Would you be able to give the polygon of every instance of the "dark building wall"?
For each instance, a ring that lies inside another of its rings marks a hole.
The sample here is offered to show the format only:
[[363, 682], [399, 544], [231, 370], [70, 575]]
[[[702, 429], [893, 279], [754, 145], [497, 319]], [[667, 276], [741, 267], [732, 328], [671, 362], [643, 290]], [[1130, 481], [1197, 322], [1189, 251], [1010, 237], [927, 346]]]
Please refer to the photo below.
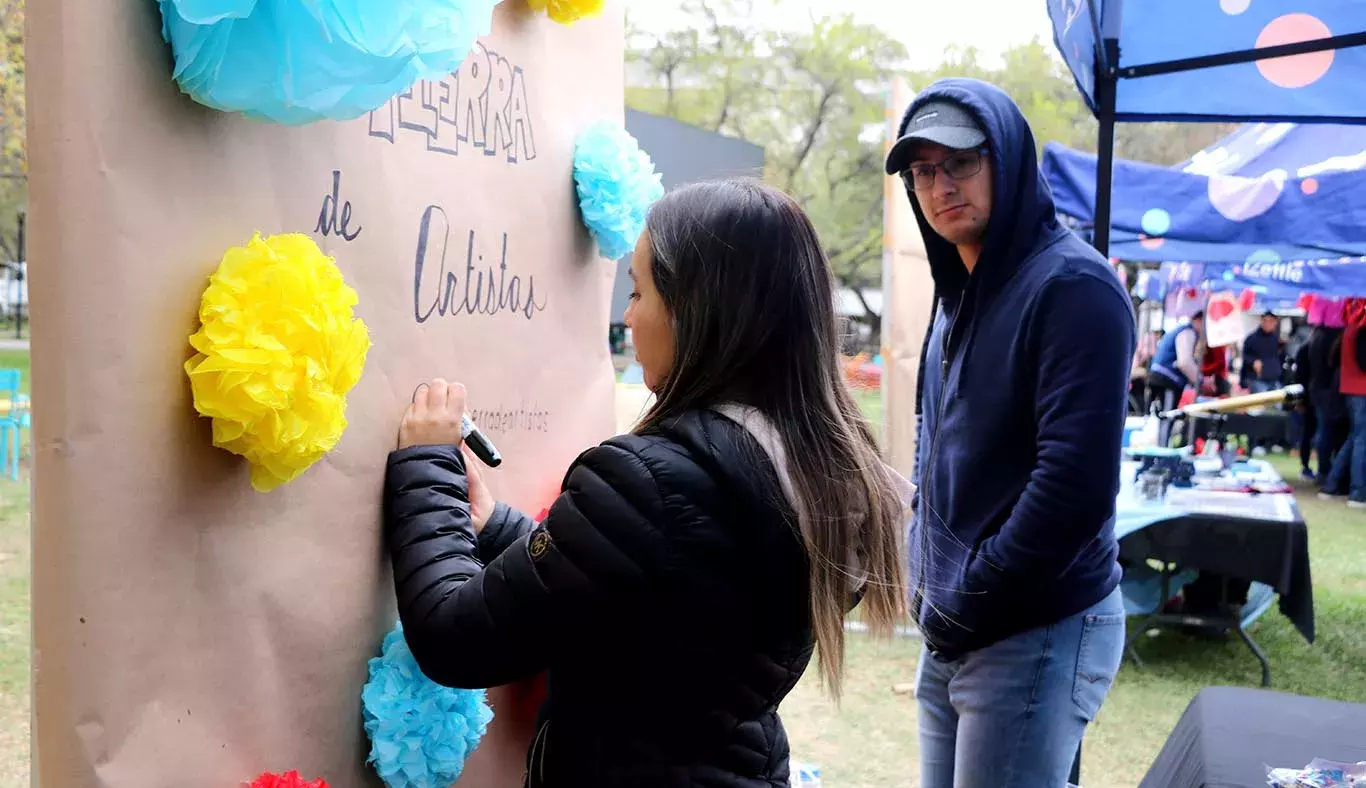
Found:
[[[764, 152], [762, 147], [692, 126], [673, 119], [629, 109], [625, 113], [625, 127], [638, 141], [642, 149], [649, 154], [666, 190], [695, 181], [734, 176], [761, 176], [764, 164]], [[618, 261], [611, 305], [611, 323], [622, 323], [631, 290], [628, 274], [629, 256]]]

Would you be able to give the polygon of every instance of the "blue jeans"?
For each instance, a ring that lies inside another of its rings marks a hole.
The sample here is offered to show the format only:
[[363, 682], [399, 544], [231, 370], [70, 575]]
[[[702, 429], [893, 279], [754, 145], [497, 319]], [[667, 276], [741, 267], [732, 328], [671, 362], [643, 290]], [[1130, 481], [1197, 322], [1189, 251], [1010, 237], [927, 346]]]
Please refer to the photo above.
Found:
[[1267, 381], [1255, 379], [1250, 379], [1245, 384], [1250, 393], [1256, 394], [1270, 391], [1277, 387], [1276, 381]]
[[1121, 665], [1125, 635], [1125, 613], [1119, 588], [1092, 608], [1048, 626], [1018, 634], [951, 662], [940, 662], [922, 649], [916, 683], [918, 704], [922, 788], [1061, 788], [1065, 786], [1087, 724], [1096, 716]]
[[1316, 444], [1318, 480], [1320, 486], [1327, 487], [1329, 474], [1338, 454], [1345, 445], [1342, 441], [1349, 430], [1343, 426], [1346, 419], [1344, 398], [1336, 392], [1319, 390], [1309, 392], [1317, 418]]
[[1350, 422], [1350, 432], [1347, 440], [1334, 459], [1332, 467], [1323, 490], [1337, 495], [1346, 490], [1353, 501], [1366, 502], [1366, 396], [1347, 395], [1345, 399]]

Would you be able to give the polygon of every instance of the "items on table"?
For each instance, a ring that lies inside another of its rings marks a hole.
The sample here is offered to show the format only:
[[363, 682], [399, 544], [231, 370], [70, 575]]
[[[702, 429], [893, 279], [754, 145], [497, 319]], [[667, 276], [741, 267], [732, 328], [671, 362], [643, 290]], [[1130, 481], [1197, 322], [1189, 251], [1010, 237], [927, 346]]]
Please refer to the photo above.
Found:
[[[1204, 455], [1194, 455], [1187, 449], [1164, 449], [1160, 447], [1131, 447], [1125, 452], [1132, 460], [1122, 466], [1121, 492], [1141, 502], [1158, 502], [1166, 499], [1169, 488], [1190, 489], [1203, 492], [1258, 494], [1287, 494], [1294, 491], [1265, 461], [1237, 458], [1231, 450], [1222, 450], [1217, 441], [1207, 441]], [[1222, 498], [1224, 505], [1235, 505], [1236, 501]]]
[[1267, 785], [1276, 788], [1347, 788], [1366, 786], [1366, 762], [1351, 764], [1334, 762], [1321, 759], [1316, 759], [1302, 769], [1280, 768], [1269, 768]]

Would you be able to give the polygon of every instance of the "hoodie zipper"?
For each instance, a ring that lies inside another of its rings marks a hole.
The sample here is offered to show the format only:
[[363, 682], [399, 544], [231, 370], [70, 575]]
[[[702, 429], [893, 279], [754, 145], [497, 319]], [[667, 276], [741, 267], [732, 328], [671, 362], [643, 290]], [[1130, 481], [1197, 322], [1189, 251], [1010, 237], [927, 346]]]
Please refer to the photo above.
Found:
[[[935, 468], [934, 462], [948, 389], [948, 375], [950, 364], [951, 339], [967, 302], [967, 289], [965, 286], [959, 305], [949, 326], [941, 347], [941, 381], [938, 402], [935, 413], [936, 422], [927, 457], [926, 479], [924, 484], [923, 503], [928, 513], [934, 511], [931, 501], [931, 482]], [[926, 642], [933, 654], [934, 650], [927, 638]], [[922, 528], [927, 526], [922, 522]], [[919, 620], [915, 623], [919, 627]]]
[[[925, 486], [929, 487], [928, 481], [932, 478], [934, 455], [937, 449], [938, 436], [942, 425], [942, 416], [948, 392], [948, 378], [949, 374], [951, 341], [957, 325], [966, 305], [967, 297], [967, 288], [965, 288], [958, 307], [949, 326], [941, 346], [941, 384], [936, 412], [936, 424], [930, 447], [930, 452], [927, 456], [930, 464], [927, 471], [930, 475]], [[926, 500], [930, 498], [927, 493]]]

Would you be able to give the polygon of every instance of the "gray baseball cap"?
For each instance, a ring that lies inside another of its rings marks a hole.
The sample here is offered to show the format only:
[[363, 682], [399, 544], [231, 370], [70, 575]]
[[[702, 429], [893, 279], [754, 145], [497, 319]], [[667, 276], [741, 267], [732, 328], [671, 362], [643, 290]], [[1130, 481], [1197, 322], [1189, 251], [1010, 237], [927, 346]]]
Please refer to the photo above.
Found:
[[909, 166], [916, 145], [921, 142], [936, 143], [952, 149], [963, 150], [975, 148], [987, 141], [987, 136], [974, 116], [963, 106], [953, 101], [929, 101], [915, 110], [908, 123], [903, 134], [892, 147], [885, 162], [885, 170], [888, 175], [901, 172]]

